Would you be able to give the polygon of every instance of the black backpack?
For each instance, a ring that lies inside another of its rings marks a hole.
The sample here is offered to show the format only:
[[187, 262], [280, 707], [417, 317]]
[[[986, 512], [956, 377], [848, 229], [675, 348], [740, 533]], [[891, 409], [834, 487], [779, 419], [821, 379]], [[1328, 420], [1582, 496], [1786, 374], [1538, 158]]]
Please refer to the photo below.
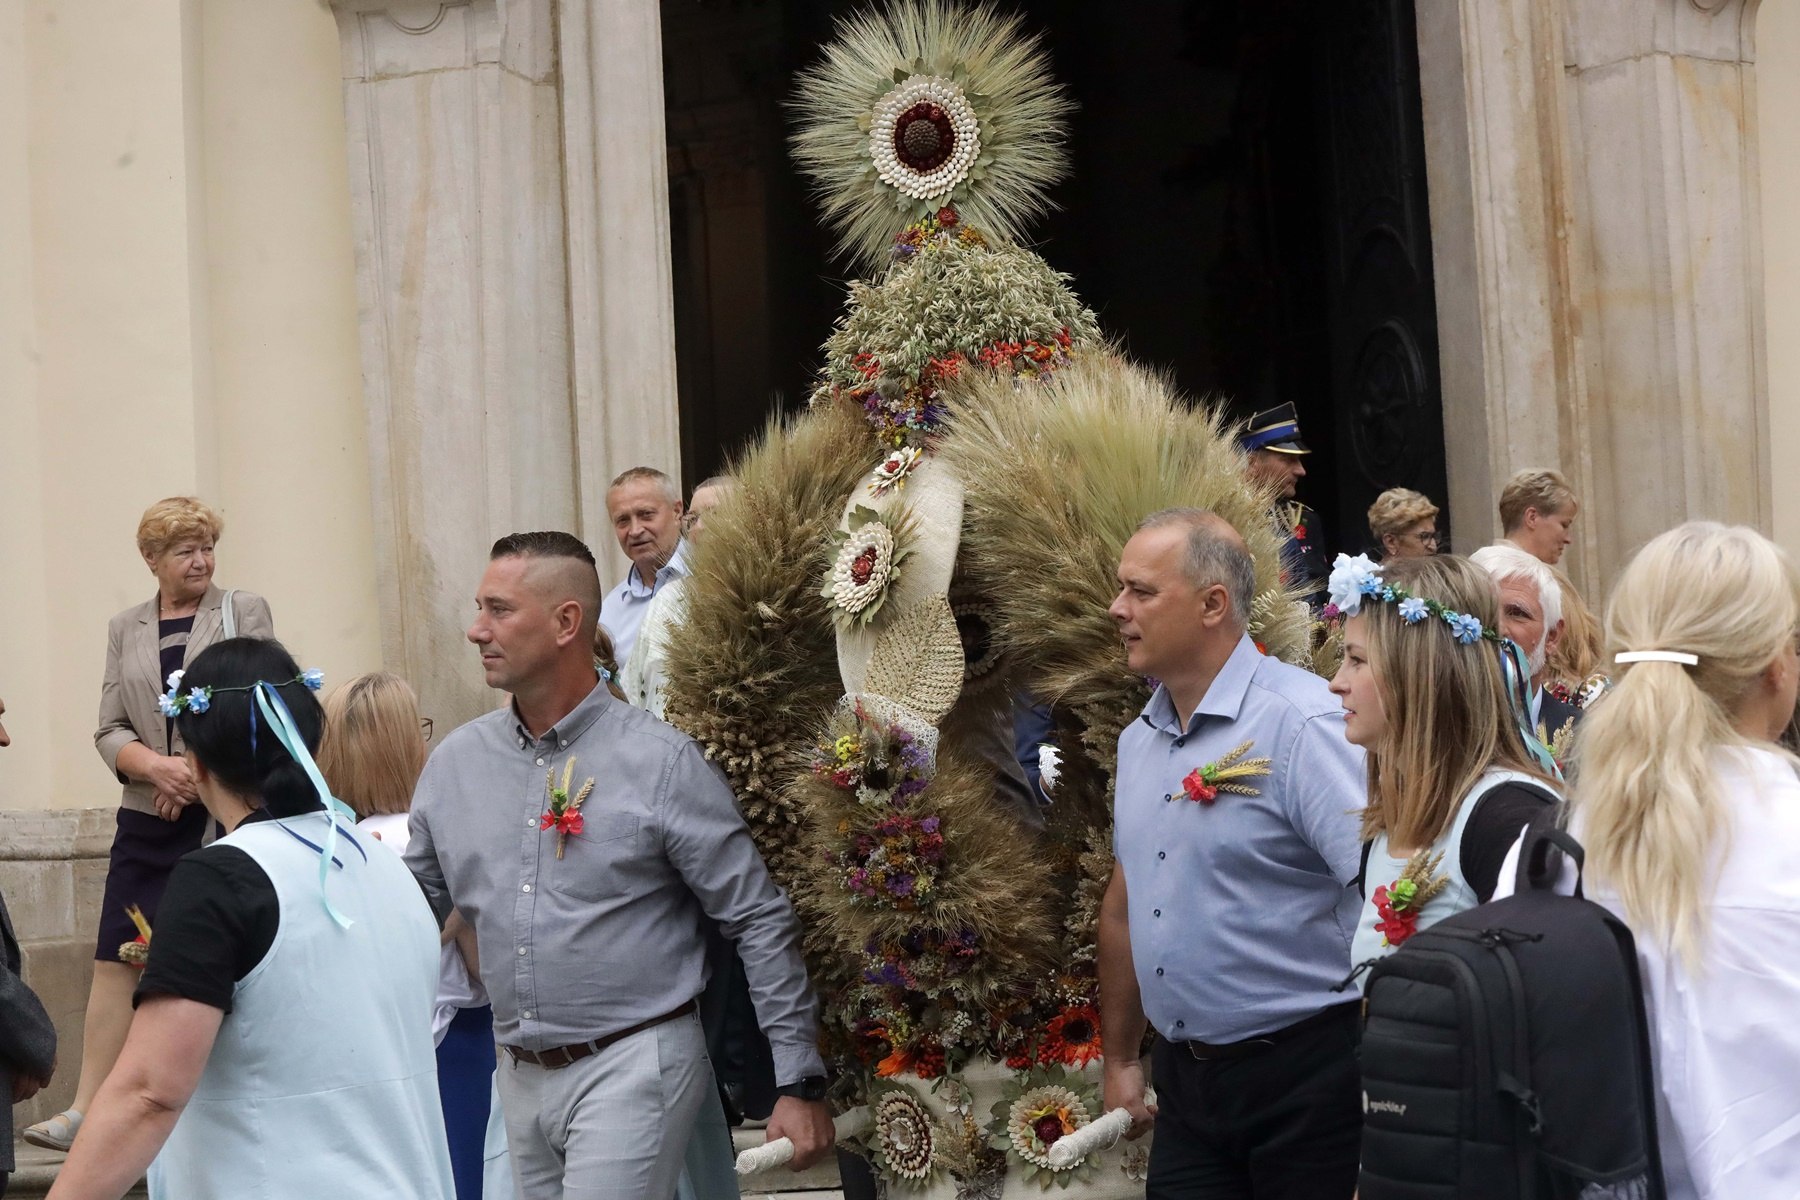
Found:
[[[1460, 913], [1416, 933], [1368, 972], [1361, 1054], [1365, 1113], [1359, 1200], [1662, 1200], [1665, 1195], [1655, 1131], [1655, 1096], [1641, 981], [1632, 933], [1605, 908], [1583, 898], [1579, 880], [1583, 849], [1566, 832], [1534, 824], [1521, 851], [1516, 894]], [[1574, 897], [1554, 893], [1561, 850], [1572, 858], [1579, 874]]]

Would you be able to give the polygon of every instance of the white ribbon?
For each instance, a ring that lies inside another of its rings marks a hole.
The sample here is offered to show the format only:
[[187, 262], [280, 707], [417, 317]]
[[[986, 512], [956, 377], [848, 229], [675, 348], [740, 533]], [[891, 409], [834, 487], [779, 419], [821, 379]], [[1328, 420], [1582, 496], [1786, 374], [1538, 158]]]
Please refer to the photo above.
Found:
[[1699, 656], [1690, 653], [1661, 650], [1645, 650], [1643, 651], [1627, 651], [1616, 654], [1614, 658], [1615, 664], [1626, 664], [1644, 662], [1667, 662], [1690, 666], [1698, 666]]
[[1132, 1118], [1128, 1110], [1119, 1108], [1111, 1110], [1077, 1130], [1060, 1138], [1049, 1149], [1047, 1158], [1054, 1169], [1063, 1170], [1073, 1167], [1090, 1153], [1110, 1149], [1131, 1128]]
[[[782, 1137], [745, 1150], [737, 1156], [736, 1171], [739, 1176], [752, 1175], [790, 1162], [794, 1156], [794, 1146], [790, 1139]], [[842, 1141], [858, 1136], [869, 1127], [873, 1119], [871, 1111], [867, 1106], [859, 1106], [834, 1117], [833, 1124], [837, 1140]]]

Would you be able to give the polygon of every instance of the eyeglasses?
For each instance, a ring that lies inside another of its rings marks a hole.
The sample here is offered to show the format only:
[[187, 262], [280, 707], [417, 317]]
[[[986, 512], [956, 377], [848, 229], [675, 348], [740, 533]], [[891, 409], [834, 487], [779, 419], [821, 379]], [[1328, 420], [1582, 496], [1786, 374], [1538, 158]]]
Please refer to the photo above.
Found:
[[433, 719], [428, 717], [424, 717], [420, 719], [420, 731], [425, 742], [430, 742], [433, 735]]
[[1440, 542], [1440, 535], [1435, 531], [1424, 531], [1414, 535], [1421, 545], [1431, 548], [1437, 548]]

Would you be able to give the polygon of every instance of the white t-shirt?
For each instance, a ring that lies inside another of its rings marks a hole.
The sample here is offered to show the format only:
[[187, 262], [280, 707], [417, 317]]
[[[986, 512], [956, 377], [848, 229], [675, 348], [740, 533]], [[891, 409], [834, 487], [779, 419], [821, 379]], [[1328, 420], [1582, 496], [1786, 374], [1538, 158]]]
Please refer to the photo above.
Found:
[[[1669, 1200], [1758, 1200], [1800, 1194], [1800, 779], [1787, 759], [1766, 749], [1731, 749], [1716, 755], [1720, 791], [1729, 812], [1729, 837], [1713, 873], [1713, 889], [1697, 969], [1690, 971], [1670, 948], [1634, 929], [1646, 999], [1658, 1092], [1658, 1132]], [[1606, 888], [1589, 881], [1586, 895], [1623, 917], [1622, 904]], [[1519, 848], [1516, 844], [1503, 869], [1497, 897], [1512, 893]], [[1573, 893], [1574, 865], [1565, 859], [1558, 891]], [[1581, 838], [1579, 809], [1575, 810], [1575, 836]]]
[[[433, 1023], [434, 1043], [441, 1044], [450, 1023], [459, 1009], [486, 1006], [489, 1001], [480, 981], [471, 977], [455, 943], [451, 941], [441, 945], [439, 989]], [[403, 854], [410, 839], [408, 814], [375, 814], [358, 822], [358, 827], [377, 835], [382, 842], [399, 854]]]

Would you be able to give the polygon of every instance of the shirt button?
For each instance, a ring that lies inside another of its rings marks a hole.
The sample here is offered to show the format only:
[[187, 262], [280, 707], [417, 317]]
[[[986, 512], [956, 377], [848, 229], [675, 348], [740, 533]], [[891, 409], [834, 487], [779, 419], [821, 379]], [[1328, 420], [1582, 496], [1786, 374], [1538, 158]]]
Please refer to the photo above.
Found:
[[1174, 743], [1175, 748], [1182, 748], [1185, 744], [1185, 738], [1177, 738]]
[[527, 949], [521, 945], [517, 950], [517, 954], [520, 956], [525, 956], [527, 953]]
[[1165, 974], [1164, 968], [1158, 967], [1156, 971], [1157, 976], [1161, 977]]
[[1185, 1028], [1185, 1023], [1183, 1020], [1179, 1020], [1174, 1024], [1176, 1024], [1176, 1028], [1180, 1029]]
[[1153, 910], [1153, 916], [1159, 918], [1160, 918], [1161, 914], [1160, 908]]
[[1158, 859], [1162, 860], [1166, 859], [1166, 852], [1158, 852]]
[[542, 757], [538, 757], [535, 761], [536, 765], [541, 767], [545, 765], [545, 761]]
[[530, 826], [538, 824], [538, 818], [530, 817], [526, 817], [526, 824]]
[[[532, 891], [532, 887], [529, 883], [522, 885], [522, 891], [525, 893], [529, 893]], [[1158, 910], [1158, 915], [1160, 915], [1160, 910]]]
[[521, 1017], [526, 1020], [532, 1020], [534, 1015], [529, 1009], [521, 1013]]

